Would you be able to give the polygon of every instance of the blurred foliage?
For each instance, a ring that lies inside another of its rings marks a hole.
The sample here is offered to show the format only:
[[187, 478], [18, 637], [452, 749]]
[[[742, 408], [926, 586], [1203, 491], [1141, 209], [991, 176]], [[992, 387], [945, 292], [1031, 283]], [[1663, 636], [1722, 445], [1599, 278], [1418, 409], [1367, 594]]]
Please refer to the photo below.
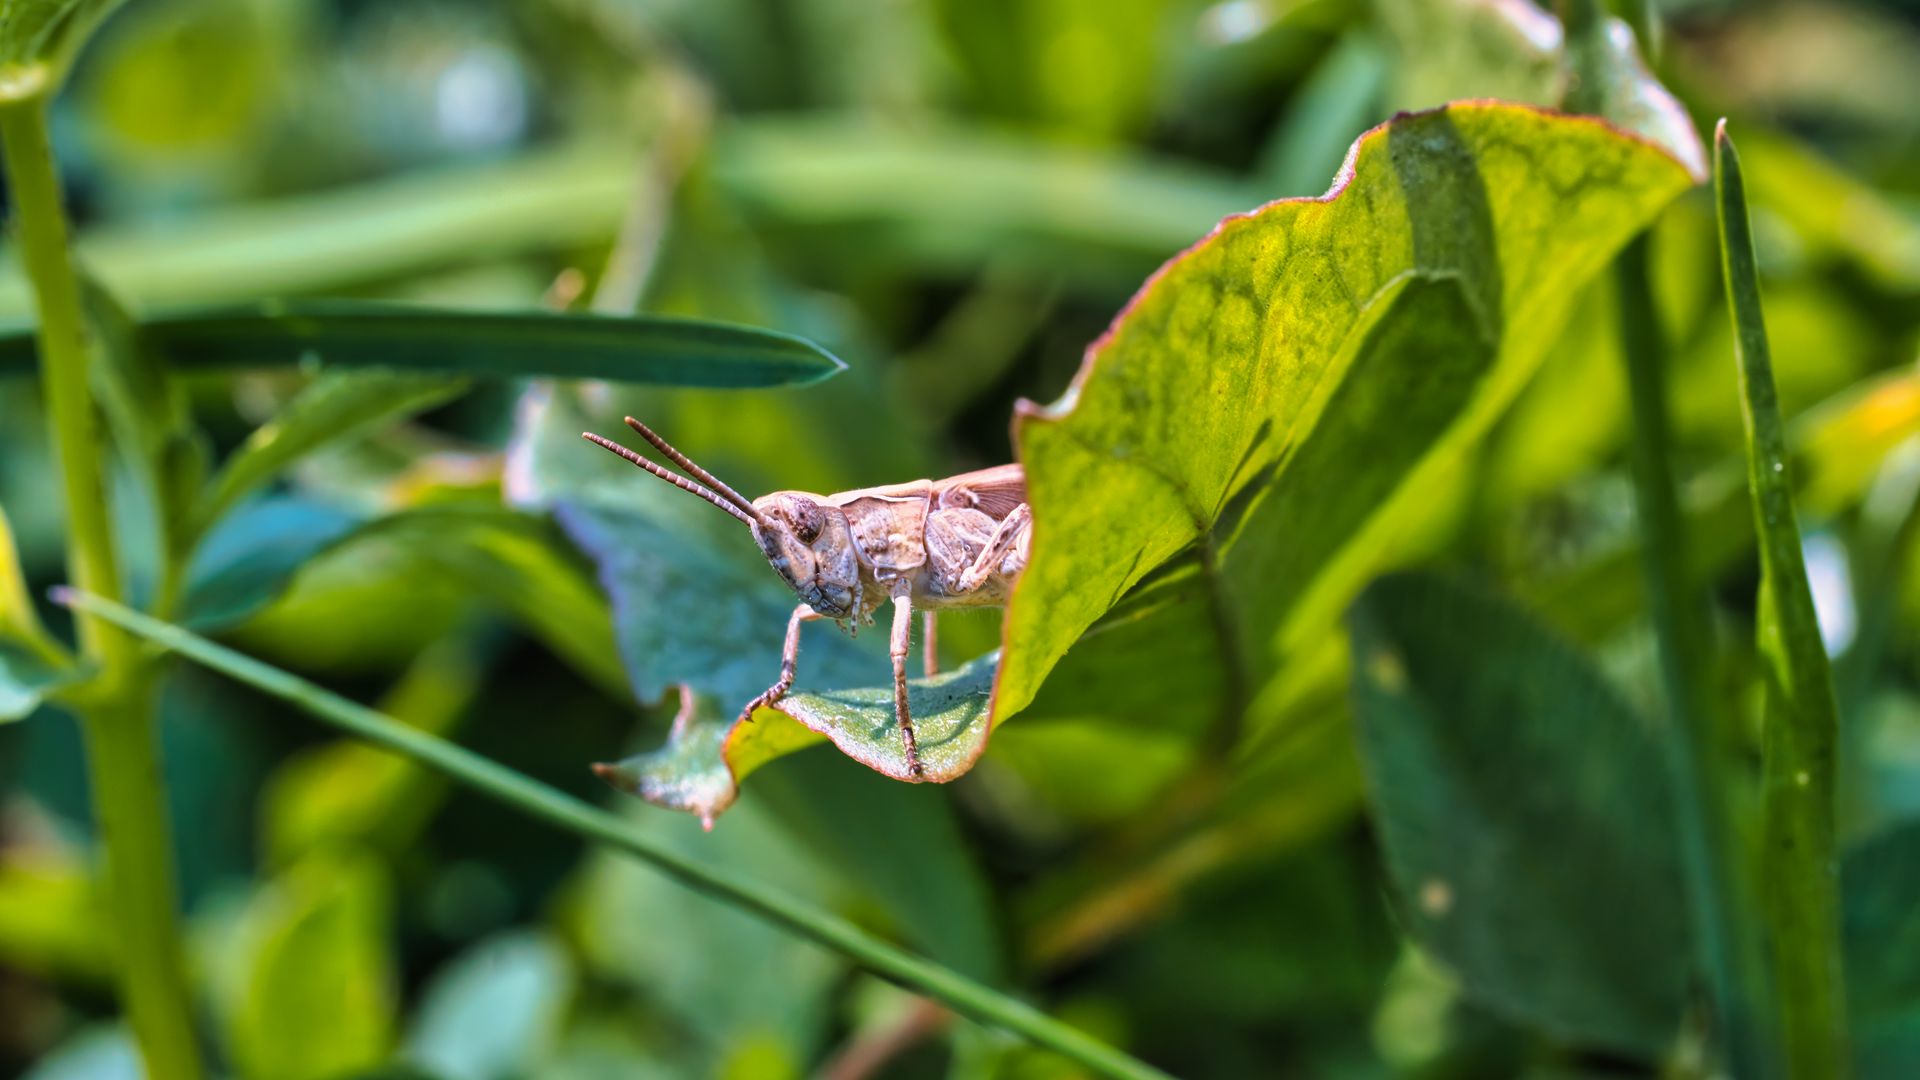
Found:
[[[1741, 474], [1739, 403], [1709, 200], [1675, 181], [1615, 215], [1546, 199], [1484, 164], [1500, 247], [1494, 346], [1468, 310], [1492, 288], [1474, 257], [1418, 259], [1420, 240], [1344, 226], [1333, 249], [1370, 283], [1419, 265], [1353, 338], [1315, 346], [1335, 373], [1277, 401], [1194, 365], [1233, 324], [1182, 275], [1232, 282], [1231, 233], [1175, 265], [1094, 354], [1125, 369], [1017, 435], [1047, 521], [1073, 522], [1031, 584], [1099, 595], [1014, 611], [1014, 643], [1053, 623], [1019, 694], [1033, 700], [949, 786], [894, 785], [774, 712], [706, 804], [739, 799], [713, 829], [603, 789], [585, 765], [663, 746], [685, 680], [720, 719], [768, 682], [790, 600], [731, 521], [577, 442], [631, 411], [742, 491], [847, 489], [998, 464], [1015, 454], [1014, 402], [1056, 400], [1136, 286], [1228, 214], [1327, 190], [1356, 136], [1400, 110], [1483, 96], [1602, 112], [1674, 149], [1692, 123], [1729, 113], [1740, 136], [1814, 597], [1838, 684], [1849, 987], [1860, 1076], [1920, 1070], [1912, 821], [1920, 810], [1920, 587], [1914, 575], [1920, 373], [1920, 16], [1886, 0], [1655, 3], [1658, 83], [1634, 73], [1630, 36], [1575, 42], [1526, 0], [985, 0], [981, 2], [144, 0], [114, 14], [74, 62], [54, 123], [86, 268], [130, 315], [99, 305], [115, 512], [137, 596], [260, 655], [573, 792], [613, 801], [663, 843], [814, 900], [1183, 1075], [1641, 1075], [1684, 1066], [1690, 1032], [1663, 1002], [1685, 961], [1659, 921], [1620, 927], [1617, 908], [1661, 905], [1656, 787], [1630, 751], [1660, 726], [1627, 470], [1631, 434], [1608, 254], [1647, 219], [1695, 564], [1711, 586], [1731, 751], [1757, 756], [1756, 551]], [[161, 731], [207, 1044], [229, 1076], [1067, 1076], [1073, 1067], [853, 973], [843, 960], [519, 819], [396, 758], [341, 742], [232, 685], [183, 669], [168, 680]], [[713, 391], [224, 364], [251, 340], [169, 358], [136, 320], [275, 299], [685, 316], [764, 326], [819, 342], [849, 369], [808, 388]], [[97, 908], [79, 738], [54, 709], [0, 728], [0, 1076], [129, 1076]], [[57, 488], [34, 384], [0, 378], [0, 717], [23, 719], [64, 679], [66, 618], [37, 599], [64, 576]], [[798, 685], [820, 709], [884, 682], [884, 643], [809, 628]], [[942, 619], [940, 657], [969, 690], [987, 686], [1002, 619], [983, 612]], [[1120, 489], [1143, 460], [1183, 478], [1207, 515], [1176, 531]], [[1376, 572], [1420, 562], [1473, 579], [1389, 579], [1351, 617], [1403, 652], [1400, 669], [1349, 649], [1339, 616]], [[1411, 204], [1388, 133], [1361, 147], [1355, 182]], [[105, 5], [35, 3], [54, 23], [0, 22], [0, 50]], [[1211, 600], [1225, 595], [1259, 664], [1235, 674]], [[24, 327], [31, 295], [12, 260], [0, 261], [0, 321]], [[1294, 296], [1274, 306], [1300, 336], [1327, 310]], [[1498, 380], [1491, 395], [1444, 394], [1455, 367]], [[1530, 141], [1454, 117], [1455, 138]], [[1205, 410], [1153, 410], [1154, 385]], [[965, 693], [956, 708], [984, 727], [987, 700]]]

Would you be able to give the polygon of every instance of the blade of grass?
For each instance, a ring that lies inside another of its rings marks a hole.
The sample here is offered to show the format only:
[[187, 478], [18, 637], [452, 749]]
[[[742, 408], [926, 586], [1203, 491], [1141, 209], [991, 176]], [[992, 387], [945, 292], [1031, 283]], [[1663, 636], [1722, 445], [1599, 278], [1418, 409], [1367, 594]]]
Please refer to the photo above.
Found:
[[[511, 313], [458, 312], [380, 303], [318, 300], [262, 303], [197, 313], [163, 314], [141, 319], [141, 333], [181, 370], [226, 369], [297, 363], [311, 356], [330, 366], [384, 368], [490, 377], [560, 377], [710, 388], [749, 388], [813, 383], [844, 370], [844, 363], [808, 340], [776, 331], [724, 323], [653, 316], [616, 317], [533, 312]], [[0, 376], [30, 372], [34, 345], [28, 334], [0, 336]]]
[[1713, 688], [1707, 598], [1686, 557], [1689, 549], [1674, 467], [1665, 370], [1668, 357], [1649, 278], [1651, 251], [1648, 233], [1639, 236], [1616, 263], [1619, 320], [1633, 415], [1632, 463], [1649, 611], [1658, 646], [1669, 719], [1665, 742], [1674, 785], [1679, 846], [1696, 949], [1712, 1007], [1715, 1046], [1732, 1076], [1767, 1076], [1778, 1056], [1770, 1046], [1771, 1027], [1758, 1007], [1765, 995], [1763, 926], [1739, 855], [1742, 845], [1736, 822], [1736, 788], [1729, 775], [1723, 740], [1724, 722]]
[[1780, 1004], [1784, 1058], [1789, 1076], [1845, 1076], [1848, 1062], [1840, 933], [1838, 863], [1835, 838], [1836, 704], [1832, 676], [1813, 605], [1787, 467], [1788, 453], [1760, 300], [1757, 265], [1737, 153], [1722, 120], [1715, 132], [1714, 162], [1722, 263], [1733, 324], [1762, 578], [1758, 615], [1759, 646], [1767, 672], [1762, 789], [1764, 818], [1761, 880], [1768, 910], [1774, 975]]
[[703, 866], [632, 831], [618, 816], [285, 672], [99, 596], [63, 589], [56, 594], [57, 601], [111, 623], [295, 706], [326, 723], [429, 766], [532, 817], [639, 858], [684, 885], [839, 952], [885, 978], [946, 1003], [966, 1015], [1017, 1034], [1066, 1056], [1104, 1077], [1157, 1078], [1167, 1075], [1050, 1017], [1024, 1002], [875, 938], [842, 919], [760, 885]]

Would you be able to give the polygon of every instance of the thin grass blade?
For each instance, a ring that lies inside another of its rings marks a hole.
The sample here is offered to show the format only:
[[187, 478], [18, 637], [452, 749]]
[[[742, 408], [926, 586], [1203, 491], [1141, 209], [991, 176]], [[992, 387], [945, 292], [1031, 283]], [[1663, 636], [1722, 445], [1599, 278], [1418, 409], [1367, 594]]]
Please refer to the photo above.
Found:
[[1764, 733], [1762, 887], [1769, 923], [1787, 1074], [1794, 1076], [1844, 1076], [1848, 1060], [1839, 905], [1839, 864], [1835, 840], [1837, 708], [1830, 665], [1814, 609], [1788, 471], [1788, 450], [1761, 305], [1756, 258], [1737, 153], [1722, 121], [1715, 134], [1714, 162], [1723, 269], [1733, 324], [1762, 578], [1758, 608], [1759, 647], [1766, 669], [1766, 712]]
[[[245, 369], [316, 361], [332, 367], [377, 368], [493, 378], [559, 377], [704, 388], [755, 388], [813, 383], [839, 373], [846, 365], [817, 344], [782, 332], [724, 323], [654, 316], [611, 317], [579, 314], [466, 312], [367, 302], [316, 300], [260, 303], [208, 311], [157, 315], [141, 320], [142, 333], [180, 370]], [[33, 338], [24, 330], [0, 337], [0, 376], [31, 374], [34, 355]]]
[[1099, 1075], [1120, 1078], [1164, 1078], [1166, 1074], [1064, 1024], [1025, 1003], [938, 964], [887, 944], [840, 918], [752, 882], [707, 868], [631, 830], [620, 818], [495, 762], [183, 629], [90, 594], [62, 588], [55, 598], [293, 705], [335, 727], [427, 765], [527, 815], [641, 859], [685, 885], [838, 952], [887, 979], [947, 1004], [964, 1014], [1019, 1035], [1066, 1056]]

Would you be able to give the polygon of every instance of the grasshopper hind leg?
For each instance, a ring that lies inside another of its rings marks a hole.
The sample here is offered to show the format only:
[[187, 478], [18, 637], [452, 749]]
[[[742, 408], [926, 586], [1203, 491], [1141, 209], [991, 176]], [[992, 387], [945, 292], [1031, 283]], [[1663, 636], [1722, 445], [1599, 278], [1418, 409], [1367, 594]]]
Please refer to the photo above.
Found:
[[910, 646], [912, 622], [912, 606], [910, 597], [905, 591], [895, 595], [893, 599], [895, 607], [890, 645], [893, 673], [896, 716], [900, 727], [909, 772], [912, 779], [918, 781], [924, 777], [924, 767], [919, 758], [916, 735], [911, 721], [906, 666]]

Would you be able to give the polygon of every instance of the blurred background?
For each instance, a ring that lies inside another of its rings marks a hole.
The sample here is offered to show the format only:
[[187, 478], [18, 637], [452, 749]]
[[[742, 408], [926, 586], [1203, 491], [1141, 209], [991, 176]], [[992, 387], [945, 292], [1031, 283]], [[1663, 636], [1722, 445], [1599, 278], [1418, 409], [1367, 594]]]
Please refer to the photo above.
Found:
[[[89, 265], [135, 309], [158, 310], [275, 295], [373, 296], [490, 309], [595, 305], [743, 321], [814, 337], [852, 365], [830, 390], [681, 396], [673, 438], [742, 490], [842, 489], [1005, 462], [1015, 399], [1053, 400], [1132, 288], [1226, 213], [1325, 190], [1353, 138], [1395, 111], [1467, 96], [1526, 96], [1538, 74], [1487, 63], [1469, 36], [1437, 31], [1484, 4], [1346, 0], [131, 0], [87, 50], [55, 112], [55, 137]], [[884, 928], [918, 922], [950, 965], [1027, 988], [1066, 1018], [1184, 1076], [1614, 1075], [1631, 1065], [1562, 1050], [1479, 1009], [1395, 930], [1338, 699], [1301, 702], [1311, 755], [1260, 775], [1187, 835], [1154, 836], [1161, 801], [1194, 753], [1194, 727], [1084, 713], [1011, 723], [974, 773], [945, 789], [905, 789], [819, 746], [765, 768], [716, 830], [599, 788], [585, 764], [660, 742], [668, 717], [535, 629], [542, 598], [482, 595], [419, 539], [371, 537], [331, 549], [227, 640], [624, 813], [666, 841]], [[196, 982], [233, 1072], [278, 1077], [397, 1074], [442, 1077], [1073, 1075], [1069, 1064], [952, 1018], [814, 948], [324, 730], [214, 675], [182, 667], [165, 690], [164, 743]], [[1803, 507], [1827, 642], [1841, 663], [1847, 836], [1920, 812], [1920, 592], [1910, 575], [1920, 252], [1920, 7], [1911, 0], [1661, 0], [1657, 70], [1705, 129], [1729, 114], [1748, 163], [1782, 398], [1832, 443]], [[137, 1075], [115, 1012], [86, 863], [88, 807], [78, 731], [62, 717], [0, 726], [0, 1074], [83, 1079]], [[1486, 448], [1444, 552], [1523, 593], [1618, 549], [1631, 526], [1625, 386], [1603, 283]], [[519, 386], [488, 384], [410, 423], [306, 460], [280, 494], [316, 514], [496, 498]], [[1683, 458], [1708, 494], [1737, 464], [1739, 416], [1708, 201], [1696, 191], [1660, 221], [1656, 272]], [[32, 384], [0, 381], [0, 494], [36, 588], [63, 580], [59, 503]], [[302, 381], [285, 373], [195, 381], [192, 408], [227, 449]], [[1658, 685], [1644, 631], [1599, 617], [1567, 627], [1649, 697]], [[1729, 624], [1749, 620], [1756, 565], [1737, 535], [1711, 567]], [[942, 628], [950, 662], [993, 647], [996, 624], [984, 617]], [[27, 320], [30, 297], [11, 262], [0, 273], [0, 319]]]

